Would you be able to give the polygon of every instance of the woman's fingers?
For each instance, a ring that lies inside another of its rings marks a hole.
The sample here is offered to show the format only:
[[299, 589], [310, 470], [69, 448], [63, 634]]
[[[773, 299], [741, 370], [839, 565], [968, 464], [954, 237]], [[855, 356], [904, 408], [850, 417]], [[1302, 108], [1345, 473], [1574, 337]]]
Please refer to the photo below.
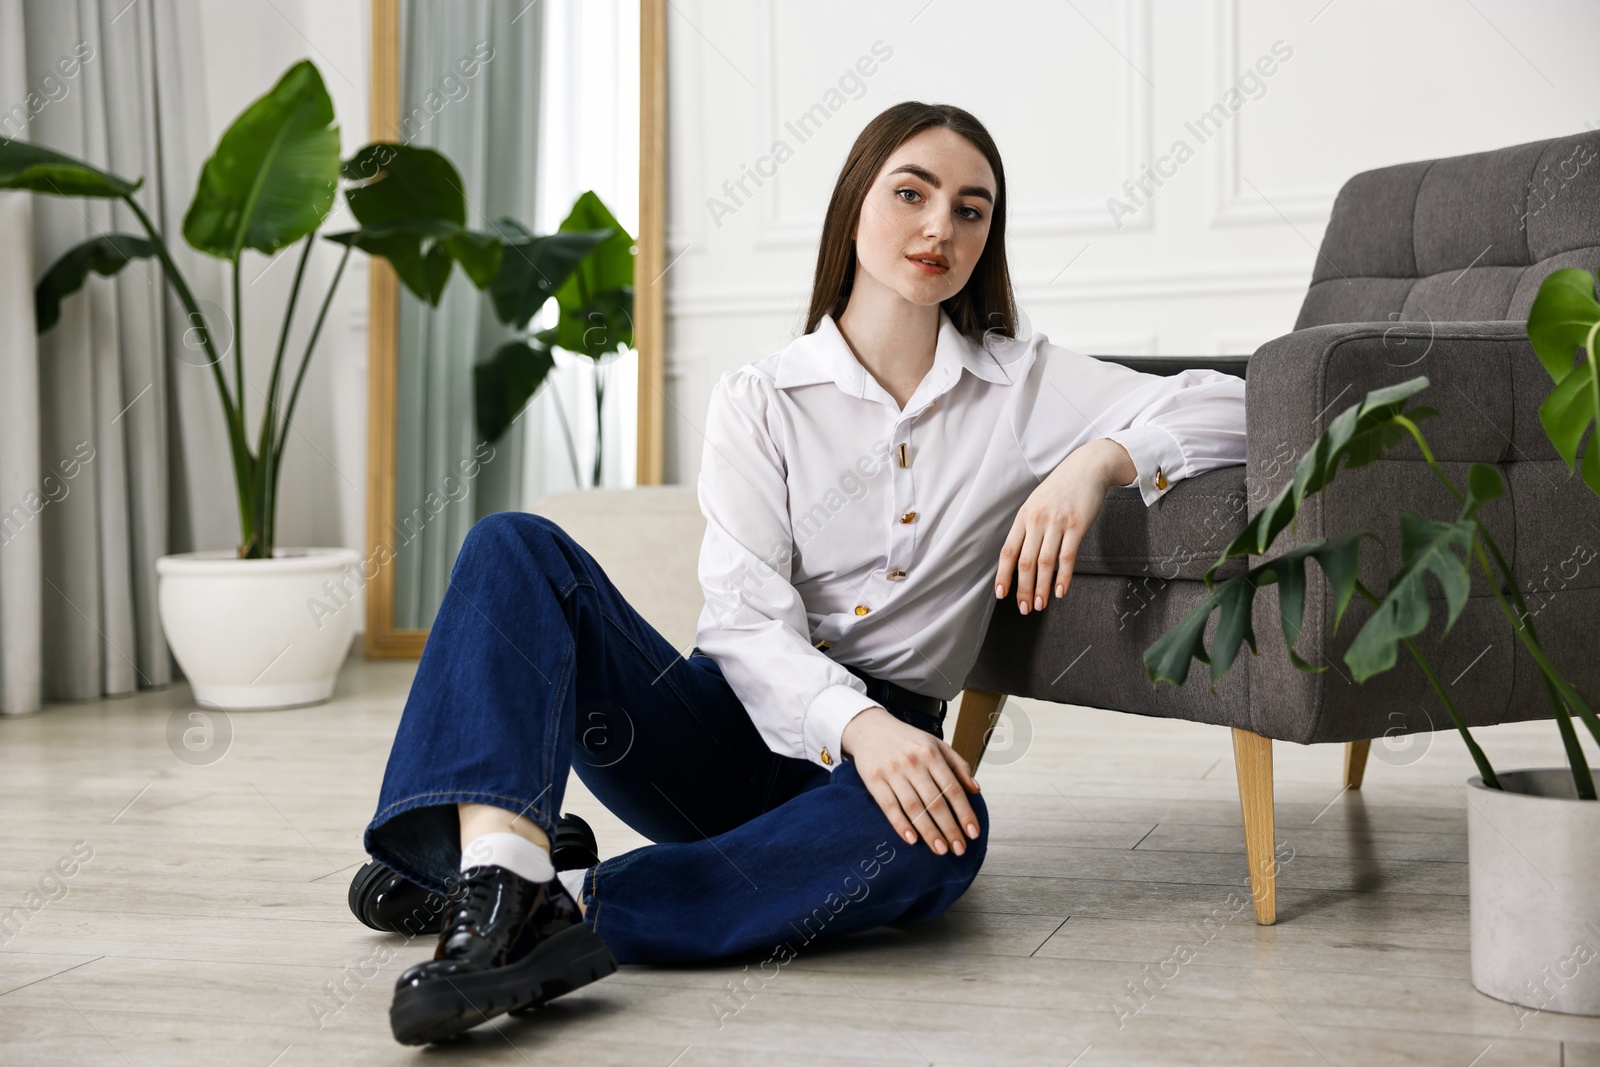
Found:
[[895, 791], [887, 782], [880, 778], [864, 781], [869, 792], [879, 804], [898, 836], [912, 844], [916, 842], [917, 834], [904, 812], [901, 802]]
[[1019, 610], [1022, 614], [1026, 614], [1031, 610], [1034, 602], [1036, 570], [1043, 533], [1042, 523], [1030, 522], [1027, 527], [1017, 564], [1018, 579], [1017, 584], [1017, 599]]
[[928, 767], [919, 769], [911, 775], [912, 784], [922, 798], [925, 806], [939, 828], [950, 850], [959, 855], [965, 851], [965, 834], [950, 806], [947, 798], [951, 793], [964, 797], [959, 785], [950, 774], [942, 759], [935, 758]]
[[970, 792], [978, 792], [981, 788], [972, 771], [970, 764], [949, 744], [938, 738], [941, 753], [966, 790]]
[[1058, 558], [1064, 539], [1062, 526], [1052, 521], [1044, 526], [1039, 548], [1038, 567], [1035, 578], [1034, 610], [1041, 610], [1048, 604], [1051, 594], [1052, 580], [1058, 564]]
[[1081, 544], [1082, 534], [1075, 536], [1064, 536], [1058, 551], [1057, 575], [1058, 598], [1064, 598], [1074, 573], [1077, 552]]
[[1003, 598], [1008, 594], [1017, 559], [1021, 552], [1026, 531], [1026, 525], [1020, 514], [1015, 518], [1000, 553], [1000, 559], [996, 579], [996, 598]]
[[890, 771], [887, 776], [891, 787], [899, 799], [903, 810], [929, 847], [937, 854], [948, 852], [949, 846], [936, 822], [907, 773], [897, 773]]

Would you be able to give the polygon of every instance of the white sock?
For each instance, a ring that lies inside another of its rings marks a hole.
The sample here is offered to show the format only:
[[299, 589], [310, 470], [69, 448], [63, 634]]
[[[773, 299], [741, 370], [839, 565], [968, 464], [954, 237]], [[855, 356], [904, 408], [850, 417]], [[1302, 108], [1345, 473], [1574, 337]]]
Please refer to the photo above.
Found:
[[493, 832], [476, 837], [462, 852], [460, 870], [465, 871], [475, 866], [494, 865], [510, 871], [532, 882], [538, 883], [549, 881], [555, 874], [551, 858], [547, 850], [512, 832]]
[[556, 872], [556, 876], [575, 902], [582, 902], [582, 888], [587, 879], [590, 869], [571, 870]]

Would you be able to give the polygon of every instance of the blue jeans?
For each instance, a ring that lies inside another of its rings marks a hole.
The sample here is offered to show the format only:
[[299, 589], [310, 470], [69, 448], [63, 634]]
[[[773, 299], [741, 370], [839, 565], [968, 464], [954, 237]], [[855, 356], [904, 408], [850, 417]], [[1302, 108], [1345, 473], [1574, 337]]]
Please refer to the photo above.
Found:
[[500, 512], [476, 522], [463, 543], [407, 699], [364, 846], [373, 857], [434, 892], [446, 892], [461, 862], [457, 803], [478, 802], [524, 814], [554, 838], [569, 769], [614, 813], [653, 843], [599, 863], [584, 884], [585, 919], [621, 962], [657, 963], [708, 959], [752, 950], [795, 951], [815, 938], [934, 918], [962, 895], [981, 867], [990, 830], [982, 795], [967, 795], [981, 829], [960, 857], [899, 838], [849, 759], [830, 770], [770, 750], [714, 661], [696, 648], [686, 659], [628, 604], [594, 559], [554, 522], [532, 513]]

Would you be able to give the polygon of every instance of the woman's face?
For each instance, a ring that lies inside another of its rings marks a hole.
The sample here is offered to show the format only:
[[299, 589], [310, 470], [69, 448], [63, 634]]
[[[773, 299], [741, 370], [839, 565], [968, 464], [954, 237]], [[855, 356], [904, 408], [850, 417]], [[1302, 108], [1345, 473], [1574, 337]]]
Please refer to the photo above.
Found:
[[866, 194], [853, 236], [856, 243], [858, 280], [862, 273], [913, 304], [934, 305], [958, 293], [968, 281], [988, 236], [997, 182], [985, 157], [969, 140], [946, 128], [932, 128], [911, 137], [892, 153]]

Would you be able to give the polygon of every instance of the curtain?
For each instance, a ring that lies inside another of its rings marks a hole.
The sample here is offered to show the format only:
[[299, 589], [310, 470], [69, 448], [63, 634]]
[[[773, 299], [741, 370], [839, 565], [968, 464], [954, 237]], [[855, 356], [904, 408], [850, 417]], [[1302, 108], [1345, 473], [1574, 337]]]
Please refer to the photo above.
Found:
[[[171, 683], [177, 671], [158, 622], [155, 560], [163, 554], [237, 543], [225, 430], [206, 366], [183, 358], [184, 319], [153, 261], [137, 261], [112, 280], [96, 277], [64, 304], [60, 323], [41, 337], [34, 334], [32, 283], [67, 249], [99, 233], [143, 233], [124, 205], [101, 200], [0, 193], [0, 643], [0, 713], [37, 712], [43, 701], [93, 699]], [[0, 132], [72, 155], [144, 184], [136, 196], [162, 232], [200, 300], [220, 304], [223, 275], [178, 238], [193, 182], [209, 146], [199, 72], [182, 57], [198, 55], [194, 0], [0, 0]]]
[[[430, 628], [465, 534], [480, 516], [520, 506], [526, 418], [518, 420], [488, 451], [482, 449], [473, 414], [473, 364], [486, 359], [512, 333], [495, 319], [490, 303], [456, 269], [438, 308], [430, 308], [401, 288], [397, 353], [396, 445], [394, 625], [399, 628]], [[401, 10], [400, 141], [441, 151], [462, 173], [469, 227], [484, 230], [505, 215], [535, 227], [545, 28], [544, 3], [528, 6], [479, 0], [404, 0]]]

